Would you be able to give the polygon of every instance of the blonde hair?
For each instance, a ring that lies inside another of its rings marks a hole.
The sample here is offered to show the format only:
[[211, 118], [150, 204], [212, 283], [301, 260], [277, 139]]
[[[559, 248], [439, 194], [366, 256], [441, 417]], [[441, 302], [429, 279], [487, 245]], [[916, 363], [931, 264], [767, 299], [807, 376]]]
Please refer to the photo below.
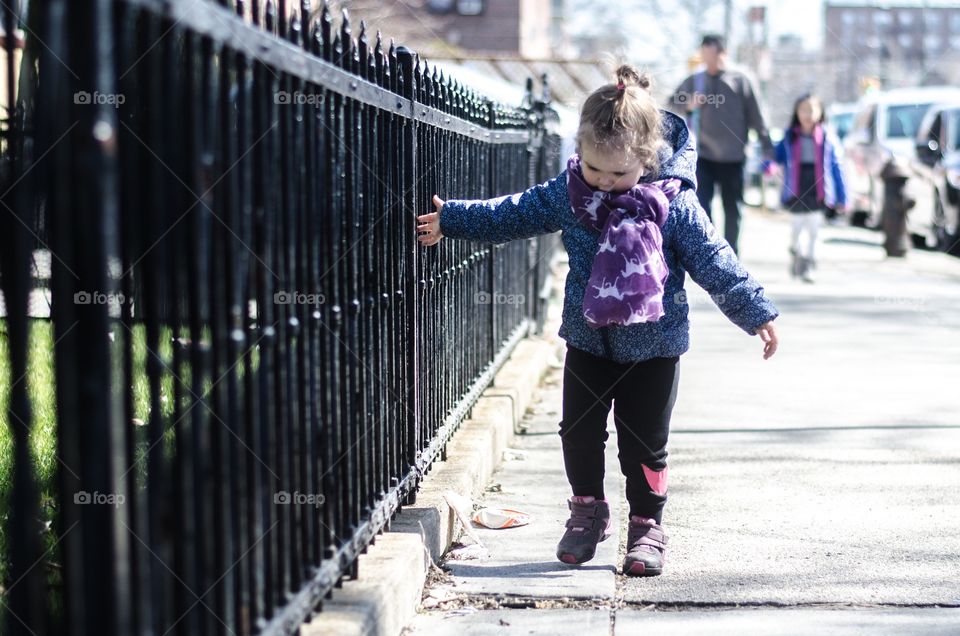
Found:
[[639, 73], [632, 65], [620, 64], [615, 71], [616, 82], [599, 87], [586, 100], [581, 110], [580, 122], [576, 137], [578, 151], [587, 142], [599, 148], [613, 148], [626, 151], [641, 161], [647, 173], [655, 173], [659, 171], [658, 151], [664, 142], [661, 130], [661, 114], [658, 106], [649, 91], [651, 83], [648, 75]]

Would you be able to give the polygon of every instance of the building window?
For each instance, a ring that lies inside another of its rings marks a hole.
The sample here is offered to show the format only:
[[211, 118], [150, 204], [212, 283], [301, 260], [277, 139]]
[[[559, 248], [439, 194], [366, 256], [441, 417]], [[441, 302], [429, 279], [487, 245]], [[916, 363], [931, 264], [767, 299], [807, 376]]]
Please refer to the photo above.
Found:
[[484, 10], [485, 0], [457, 0], [457, 10], [459, 14], [469, 16], [481, 15]]
[[911, 10], [900, 10], [898, 13], [898, 19], [899, 23], [905, 26], [911, 26], [914, 22], [914, 12]]
[[455, 0], [428, 0], [427, 6], [430, 11], [437, 13], [448, 13], [454, 8]]
[[892, 17], [888, 11], [880, 9], [876, 9], [873, 14], [873, 20], [875, 25], [879, 27], [883, 27], [888, 26], [892, 23]]
[[949, 22], [950, 26], [950, 30], [955, 33], [960, 33], [960, 12], [953, 12], [950, 16], [950, 20]]
[[924, 46], [927, 50], [932, 52], [938, 50], [941, 46], [941, 39], [939, 35], [933, 34], [929, 34], [924, 37]]
[[900, 34], [898, 38], [899, 44], [902, 49], [909, 49], [913, 47], [913, 37], [908, 34]]
[[853, 11], [846, 10], [842, 12], [842, 20], [844, 25], [853, 25], [856, 21], [856, 17]]

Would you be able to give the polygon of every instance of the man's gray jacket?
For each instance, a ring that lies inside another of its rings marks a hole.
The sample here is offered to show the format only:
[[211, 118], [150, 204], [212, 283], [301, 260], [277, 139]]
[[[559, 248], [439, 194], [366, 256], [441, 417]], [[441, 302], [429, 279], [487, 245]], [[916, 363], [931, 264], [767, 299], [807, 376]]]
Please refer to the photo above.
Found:
[[[749, 76], [739, 70], [725, 69], [714, 76], [702, 70], [686, 78], [670, 98], [670, 108], [685, 118], [696, 138], [698, 156], [704, 159], [721, 162], [736, 162], [745, 160], [744, 150], [748, 137], [748, 129], [754, 129], [760, 138], [765, 156], [772, 157], [773, 149], [756, 95], [754, 85]], [[698, 104], [699, 116], [694, 118], [689, 112], [690, 103]]]

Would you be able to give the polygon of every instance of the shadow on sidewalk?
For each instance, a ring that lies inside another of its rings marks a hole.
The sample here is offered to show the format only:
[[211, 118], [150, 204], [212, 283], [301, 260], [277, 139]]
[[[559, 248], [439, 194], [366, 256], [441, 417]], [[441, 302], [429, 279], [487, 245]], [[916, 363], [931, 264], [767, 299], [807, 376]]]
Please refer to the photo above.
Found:
[[461, 577], [483, 577], [487, 578], [508, 577], [513, 578], [536, 577], [551, 573], [564, 574], [575, 574], [582, 571], [605, 571], [616, 572], [616, 568], [612, 565], [569, 565], [558, 562], [543, 561], [539, 562], [516, 563], [508, 565], [472, 565], [461, 562], [456, 562], [456, 576]]

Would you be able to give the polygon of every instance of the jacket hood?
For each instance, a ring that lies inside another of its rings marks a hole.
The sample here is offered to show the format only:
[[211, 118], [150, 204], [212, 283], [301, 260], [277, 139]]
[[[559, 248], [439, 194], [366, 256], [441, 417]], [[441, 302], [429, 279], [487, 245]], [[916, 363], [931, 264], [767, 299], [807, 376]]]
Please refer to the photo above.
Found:
[[668, 111], [661, 110], [662, 119], [661, 128], [665, 144], [658, 153], [660, 161], [660, 169], [657, 179], [678, 178], [686, 185], [695, 190], [697, 186], [696, 173], [697, 153], [687, 126], [684, 120], [675, 114]]

